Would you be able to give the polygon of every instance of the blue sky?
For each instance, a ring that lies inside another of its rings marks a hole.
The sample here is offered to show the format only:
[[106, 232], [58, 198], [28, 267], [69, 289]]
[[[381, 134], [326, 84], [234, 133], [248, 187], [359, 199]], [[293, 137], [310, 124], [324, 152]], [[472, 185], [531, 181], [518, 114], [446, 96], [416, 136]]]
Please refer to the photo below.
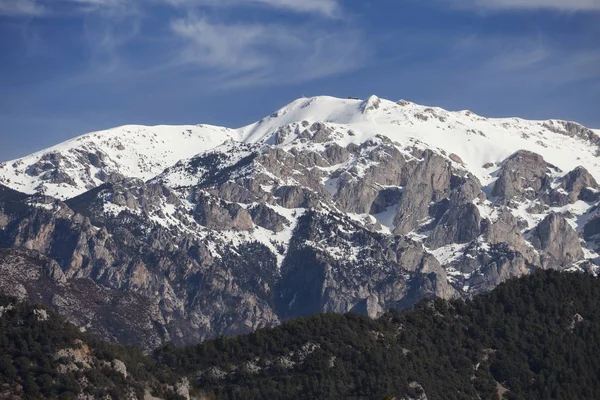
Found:
[[454, 110], [469, 109], [486, 116], [517, 116], [536, 119], [555, 118], [575, 120], [594, 128], [600, 128], [600, 0], [0, 0], [0, 161], [16, 158], [86, 132], [126, 124], [186, 124], [205, 123], [235, 127], [250, 124], [302, 95], [365, 96], [373, 94], [393, 100], [404, 99]]

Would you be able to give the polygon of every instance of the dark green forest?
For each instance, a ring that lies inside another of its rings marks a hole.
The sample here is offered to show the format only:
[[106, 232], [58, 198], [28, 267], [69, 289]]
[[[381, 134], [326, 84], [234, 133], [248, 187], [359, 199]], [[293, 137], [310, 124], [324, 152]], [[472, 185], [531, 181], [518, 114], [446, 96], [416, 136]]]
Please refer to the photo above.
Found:
[[[177, 378], [168, 368], [160, 367], [135, 347], [112, 344], [91, 338], [53, 312], [47, 310], [45, 315], [39, 313], [43, 308], [30, 305], [9, 297], [0, 295], [0, 398], [9, 398], [38, 399], [42, 398], [65, 399], [74, 399], [80, 394], [86, 394], [98, 398], [120, 399], [132, 395], [142, 399], [146, 391], [170, 399], [181, 399], [168, 387], [176, 383]], [[127, 377], [112, 367], [112, 360], [120, 360], [126, 365]], [[67, 357], [70, 353], [59, 351], [69, 348], [78, 353], [78, 360]]]
[[259, 330], [253, 334], [232, 338], [221, 338], [183, 349], [168, 346], [155, 353], [155, 358], [178, 373], [191, 375], [206, 390], [226, 399], [348, 399], [417, 398], [424, 391], [428, 399], [497, 399], [502, 392], [507, 399], [600, 399], [600, 280], [589, 275], [539, 270], [532, 275], [503, 284], [492, 292], [467, 301], [460, 300], [449, 302], [441, 300], [422, 302], [413, 309], [402, 312], [390, 311], [377, 320], [354, 314], [341, 315], [322, 314], [286, 322], [281, 326]]
[[[492, 292], [467, 301], [429, 300], [403, 312], [391, 310], [375, 321], [359, 314], [324, 314], [288, 321], [277, 327], [261, 329], [251, 334], [229, 338], [222, 337], [182, 349], [168, 344], [149, 357], [135, 349], [94, 340], [51, 312], [45, 321], [33, 312], [37, 308], [7, 297], [0, 297], [0, 394], [14, 393], [24, 398], [74, 398], [81, 392], [118, 399], [132, 395], [142, 399], [146, 390], [162, 398], [179, 399], [172, 389], [185, 375], [193, 385], [192, 392], [199, 398], [240, 399], [420, 399], [424, 392], [428, 399], [508, 399], [600, 399], [600, 280], [586, 274], [537, 271], [532, 275], [502, 284]], [[63, 366], [69, 362], [56, 355], [63, 348], [88, 349], [91, 364], [66, 371]], [[127, 377], [110, 366], [114, 359], [122, 360], [127, 367]]]

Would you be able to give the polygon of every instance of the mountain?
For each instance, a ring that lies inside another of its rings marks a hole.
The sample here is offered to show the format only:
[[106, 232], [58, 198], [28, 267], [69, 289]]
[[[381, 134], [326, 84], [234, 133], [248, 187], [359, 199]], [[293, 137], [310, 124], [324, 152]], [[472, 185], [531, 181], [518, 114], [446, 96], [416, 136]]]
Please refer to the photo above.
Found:
[[[300, 99], [252, 125], [238, 129], [210, 127], [125, 127], [83, 136], [0, 167], [0, 247], [10, 249], [2, 262], [4, 287], [15, 295], [47, 304], [90, 332], [124, 343], [139, 343], [147, 352], [162, 343], [190, 344], [223, 334], [234, 335], [320, 312], [360, 312], [376, 318], [390, 308], [408, 308], [423, 299], [469, 297], [492, 289], [504, 281], [540, 269], [598, 272], [600, 177], [598, 132], [572, 122], [483, 118], [468, 111], [452, 112], [402, 101], [392, 102], [373, 96], [363, 101], [320, 97]], [[93, 300], [111, 304], [102, 311]], [[44, 279], [28, 279], [33, 270]], [[133, 303], [141, 312], [128, 313]]]
[[30, 194], [39, 193], [62, 199], [70, 198], [94, 188], [104, 183], [116, 181], [129, 177], [145, 180], [150, 179], [181, 159], [187, 158], [214, 147], [235, 136], [237, 132], [224, 128], [203, 125], [191, 126], [158, 126], [152, 127], [129, 125], [113, 129], [87, 134], [17, 160], [0, 164], [0, 183], [22, 192]]

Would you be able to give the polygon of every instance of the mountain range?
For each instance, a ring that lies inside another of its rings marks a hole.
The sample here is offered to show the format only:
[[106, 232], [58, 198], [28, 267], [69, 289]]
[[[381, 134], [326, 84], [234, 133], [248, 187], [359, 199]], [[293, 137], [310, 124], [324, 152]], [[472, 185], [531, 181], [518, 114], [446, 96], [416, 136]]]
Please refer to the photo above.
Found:
[[405, 309], [426, 298], [465, 298], [490, 290], [506, 280], [541, 269], [598, 272], [600, 239], [600, 163], [600, 132], [566, 120], [530, 121], [517, 118], [488, 119], [467, 111], [451, 112], [402, 100], [394, 102], [372, 96], [364, 100], [319, 97], [299, 99], [258, 122], [239, 129], [208, 126], [128, 126], [87, 134], [29, 156], [0, 164], [0, 288], [3, 293], [50, 306], [79, 327], [99, 337], [128, 344], [138, 344], [147, 352], [168, 342], [190, 344], [221, 335], [242, 334], [289, 319], [324, 312], [361, 312], [377, 318], [390, 308]]

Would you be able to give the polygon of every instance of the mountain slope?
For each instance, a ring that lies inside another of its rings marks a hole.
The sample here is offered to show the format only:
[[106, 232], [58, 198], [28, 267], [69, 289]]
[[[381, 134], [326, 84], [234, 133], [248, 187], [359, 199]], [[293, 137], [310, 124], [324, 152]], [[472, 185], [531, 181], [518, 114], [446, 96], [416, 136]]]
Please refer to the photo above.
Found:
[[124, 177], [133, 177], [147, 180], [181, 159], [190, 157], [204, 150], [215, 147], [231, 137], [235, 137], [235, 132], [229, 129], [204, 125], [192, 126], [160, 126], [150, 127], [130, 125], [84, 135], [50, 148], [19, 159], [0, 164], [0, 183], [25, 193], [41, 193], [63, 199], [71, 198], [106, 182], [113, 182]]
[[38, 399], [42, 398], [63, 399], [161, 399], [189, 399], [189, 386], [186, 380], [180, 380], [164, 367], [156, 364], [135, 348], [105, 343], [91, 338], [53, 312], [32, 304], [20, 302], [13, 298], [0, 295], [0, 397], [4, 399]]
[[[569, 171], [580, 165], [584, 165], [596, 179], [600, 179], [600, 165], [596, 156], [600, 143], [600, 136], [592, 130], [572, 122], [554, 120], [542, 121], [530, 121], [517, 118], [485, 118], [468, 111], [450, 112], [440, 108], [423, 106], [405, 101], [392, 102], [372, 96], [366, 100], [346, 100], [328, 97], [319, 97], [307, 99], [299, 99], [259, 122], [241, 129], [244, 142], [252, 142], [274, 140], [273, 134], [282, 127], [300, 124], [305, 120], [309, 123], [322, 122], [340, 134], [335, 142], [344, 147], [351, 143], [359, 144], [378, 135], [383, 135], [405, 147], [416, 145], [456, 154], [462, 159], [465, 167], [486, 185], [494, 179], [489, 168], [482, 167], [488, 163], [499, 163], [518, 150], [528, 150], [541, 155], [547, 160], [564, 171]], [[283, 145], [288, 145], [297, 137], [291, 134]], [[349, 129], [355, 134], [348, 134]]]
[[158, 299], [142, 296], [133, 292], [114, 289], [98, 284], [89, 279], [67, 279], [58, 263], [33, 251], [17, 249], [0, 249], [0, 293], [37, 304], [46, 304], [52, 309], [82, 329], [98, 338], [124, 344], [134, 344], [146, 351], [150, 351], [162, 343], [165, 332], [161, 328], [165, 322], [159, 310]]
[[477, 296], [469, 301], [424, 301], [412, 310], [403, 312], [389, 311], [377, 320], [354, 314], [341, 315], [321, 314], [284, 323], [280, 326], [233, 338], [221, 338], [186, 348], [165, 347], [155, 353], [155, 358], [181, 374], [187, 374], [193, 382], [225, 399], [243, 398], [248, 399], [382, 399], [386, 396], [399, 399], [540, 399], [598, 398], [600, 391], [598, 355], [600, 332], [600, 280], [584, 274], [562, 274], [552, 271], [539, 271], [532, 275], [505, 283], [488, 294]]
[[[372, 97], [364, 101], [320, 97], [296, 101], [255, 124], [236, 130], [196, 126], [197, 137], [175, 127], [130, 129], [126, 148], [119, 151], [114, 131], [90, 135], [23, 159], [22, 164], [5, 164], [0, 174], [13, 189], [26, 184], [36, 193], [25, 194], [0, 186], [0, 247], [28, 248], [55, 260], [67, 281], [89, 279], [99, 286], [140, 296], [153, 312], [145, 313], [157, 328], [145, 330], [144, 343], [172, 341], [182, 345], [222, 334], [237, 334], [277, 324], [286, 319], [315, 313], [360, 311], [374, 318], [390, 308], [407, 308], [424, 298], [441, 297], [447, 299], [488, 291], [509, 278], [522, 276], [538, 269], [598, 271], [600, 240], [598, 137], [594, 131], [570, 122], [483, 118], [468, 112], [449, 112], [401, 101], [396, 103]], [[159, 153], [173, 135], [170, 157], [158, 157]], [[64, 201], [44, 194], [49, 192], [74, 195]], [[13, 181], [17, 171], [32, 181]], [[84, 177], [74, 183], [60, 181], [64, 177]], [[96, 152], [105, 154], [103, 164], [97, 164]], [[10, 276], [20, 277], [19, 267]], [[121, 323], [124, 333], [132, 327]]]
[[[273, 142], [275, 133], [285, 127], [296, 127], [304, 123], [323, 122], [339, 133], [338, 144], [345, 148], [349, 143], [361, 144], [379, 134], [387, 137], [405, 147], [415, 143], [458, 155], [464, 162], [466, 168], [485, 184], [489, 183], [493, 178], [483, 164], [500, 162], [517, 150], [528, 150], [539, 154], [565, 172], [583, 164], [596, 179], [600, 179], [600, 163], [595, 159], [600, 138], [598, 133], [575, 123], [563, 121], [529, 121], [517, 118], [491, 119], [478, 116], [468, 111], [450, 112], [437, 108], [421, 106], [405, 101], [393, 102], [373, 96], [366, 100], [346, 100], [322, 96], [297, 100], [257, 123], [236, 130], [205, 125], [147, 127], [130, 125], [84, 135], [26, 157], [0, 164], [0, 183], [25, 193], [39, 192], [64, 199], [72, 197], [110, 180], [111, 173], [148, 180], [178, 161], [212, 149], [230, 139], [247, 143]], [[296, 136], [291, 135], [283, 144], [288, 145]]]
[[243, 336], [210, 340], [199, 345], [180, 348], [169, 345], [154, 352], [152, 359], [131, 346], [120, 346], [93, 339], [45, 308], [0, 295], [0, 397], [31, 399], [49, 398], [122, 399], [349, 399], [374, 399], [395, 398], [408, 400], [471, 399], [598, 398], [600, 394], [600, 366], [597, 361], [600, 354], [600, 280], [587, 274], [538, 271], [530, 276], [507, 282], [487, 294], [465, 301], [423, 301], [413, 309], [402, 312], [390, 310], [376, 320], [357, 314], [321, 314], [286, 322], [277, 327], [264, 329]]

